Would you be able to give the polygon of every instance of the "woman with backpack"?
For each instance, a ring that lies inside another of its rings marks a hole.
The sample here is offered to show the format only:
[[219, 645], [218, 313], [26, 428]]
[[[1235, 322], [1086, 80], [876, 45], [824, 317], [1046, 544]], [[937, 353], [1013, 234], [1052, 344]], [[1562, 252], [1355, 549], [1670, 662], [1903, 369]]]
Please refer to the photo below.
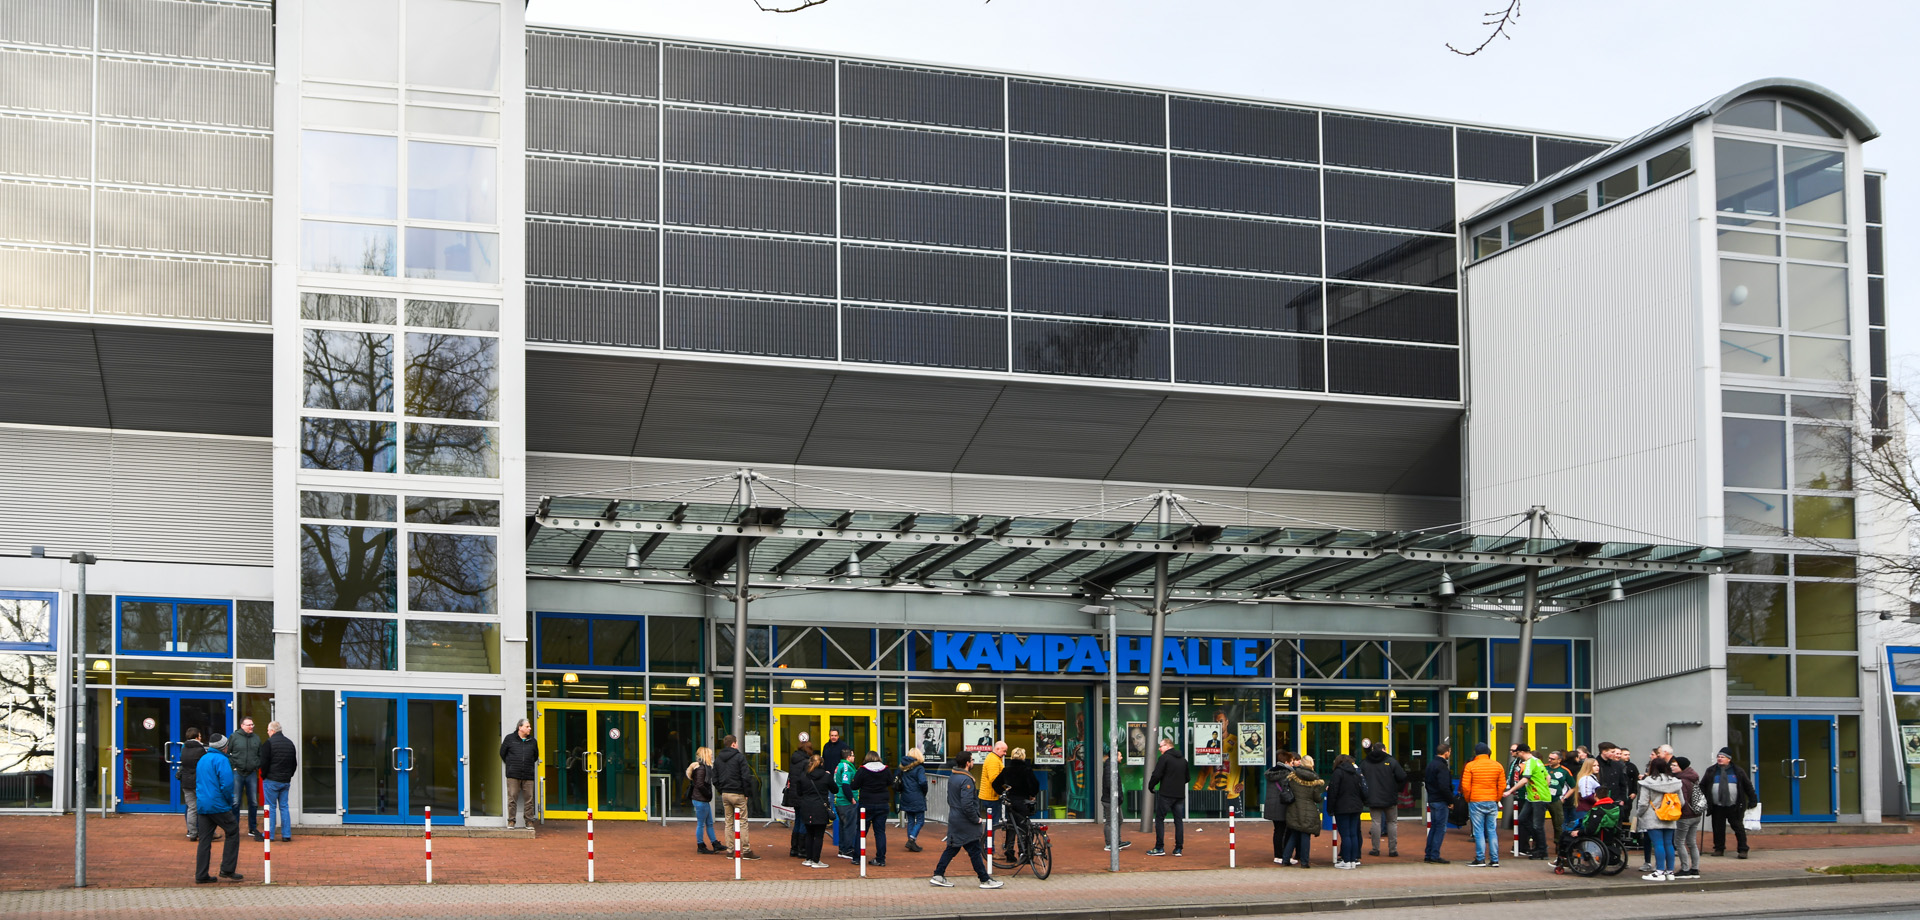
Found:
[[907, 839], [903, 848], [910, 852], [921, 852], [922, 848], [917, 843], [917, 836], [924, 825], [929, 785], [924, 768], [924, 755], [920, 748], [915, 748], [908, 751], [902, 761], [895, 782], [899, 797], [898, 801], [903, 815]]
[[1290, 859], [1300, 868], [1310, 868], [1311, 839], [1321, 831], [1321, 806], [1327, 785], [1314, 771], [1314, 761], [1310, 755], [1301, 755], [1297, 760], [1288, 781], [1291, 798], [1286, 810], [1286, 821], [1289, 832], [1282, 853], [1283, 860]]
[[1272, 837], [1274, 864], [1287, 865], [1291, 862], [1285, 854], [1290, 833], [1287, 818], [1294, 795], [1290, 779], [1294, 775], [1293, 764], [1297, 762], [1290, 752], [1282, 752], [1276, 764], [1266, 771], [1265, 814], [1272, 823]]
[[1652, 847], [1654, 861], [1652, 871], [1641, 877], [1648, 881], [1669, 881], [1674, 879], [1674, 831], [1682, 813], [1682, 784], [1680, 779], [1672, 774], [1669, 761], [1656, 759], [1648, 764], [1647, 774], [1641, 779], [1633, 813], [1633, 827], [1646, 834]]
[[1675, 876], [1679, 878], [1699, 878], [1700, 849], [1699, 844], [1700, 824], [1705, 815], [1706, 800], [1699, 787], [1699, 778], [1687, 757], [1675, 757], [1672, 762], [1674, 766], [1674, 774], [1682, 784], [1682, 815], [1675, 827]]
[[1326, 797], [1327, 812], [1332, 818], [1339, 841], [1339, 848], [1334, 865], [1335, 869], [1354, 869], [1360, 866], [1360, 816], [1366, 809], [1366, 781], [1351, 756], [1342, 754], [1337, 756], [1327, 784]]
[[692, 803], [695, 817], [697, 852], [703, 854], [724, 853], [715, 831], [713, 817], [713, 787], [711, 781], [711, 767], [714, 753], [710, 747], [701, 747], [696, 750], [694, 760], [687, 769], [686, 776], [689, 782], [688, 796]]
[[801, 851], [804, 866], [810, 868], [828, 868], [820, 859], [824, 836], [831, 819], [828, 799], [833, 787], [830, 774], [819, 755], [808, 752], [806, 765], [790, 775], [795, 795], [794, 813], [796, 825], [805, 827], [805, 836]]

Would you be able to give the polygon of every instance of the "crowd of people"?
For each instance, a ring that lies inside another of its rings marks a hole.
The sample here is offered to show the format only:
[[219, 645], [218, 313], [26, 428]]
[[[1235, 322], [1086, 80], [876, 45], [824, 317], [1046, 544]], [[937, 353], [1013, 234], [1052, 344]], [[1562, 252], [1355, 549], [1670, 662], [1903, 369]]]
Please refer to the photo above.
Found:
[[[287, 811], [287, 790], [297, 768], [297, 749], [276, 720], [268, 723], [266, 738], [257, 735], [253, 718], [244, 718], [232, 737], [215, 734], [205, 740], [196, 726], [185, 729], [178, 773], [187, 826], [187, 839], [196, 842], [195, 883], [203, 884], [244, 879], [236, 870], [240, 836], [239, 813], [245, 810], [248, 837], [259, 841], [273, 835], [277, 826], [283, 842], [290, 841], [290, 816]], [[218, 877], [209, 874], [212, 842], [223, 841]], [[263, 834], [257, 821], [261, 806], [268, 807], [269, 826]]]

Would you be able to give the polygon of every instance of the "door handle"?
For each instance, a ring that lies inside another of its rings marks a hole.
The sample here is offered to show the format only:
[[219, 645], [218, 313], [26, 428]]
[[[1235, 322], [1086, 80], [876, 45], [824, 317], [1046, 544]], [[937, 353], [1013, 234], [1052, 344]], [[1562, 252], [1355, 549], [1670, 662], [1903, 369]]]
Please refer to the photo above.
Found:
[[406, 751], [406, 763], [404, 770], [408, 772], [414, 769], [415, 763], [414, 749], [410, 747], [404, 747], [400, 749]]
[[604, 765], [604, 753], [597, 751], [590, 751], [586, 753], [589, 759], [587, 768], [588, 772], [597, 773], [601, 773]]
[[176, 770], [181, 764], [183, 756], [184, 742], [163, 742], [163, 760]]
[[1798, 779], [1807, 779], [1806, 767], [1807, 759], [1800, 758], [1796, 758], [1791, 762], [1795, 765], [1793, 778]]
[[400, 754], [401, 748], [397, 747], [390, 748], [390, 756], [392, 769], [397, 772], [403, 769], [400, 764]]

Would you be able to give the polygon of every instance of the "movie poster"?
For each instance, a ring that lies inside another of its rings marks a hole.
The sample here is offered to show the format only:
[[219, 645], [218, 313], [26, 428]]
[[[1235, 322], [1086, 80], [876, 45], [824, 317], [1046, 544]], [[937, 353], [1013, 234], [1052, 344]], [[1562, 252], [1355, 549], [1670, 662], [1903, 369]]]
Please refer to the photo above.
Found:
[[914, 724], [915, 745], [921, 750], [926, 764], [930, 766], [939, 766], [947, 761], [947, 723], [942, 719], [915, 719]]
[[1035, 720], [1033, 724], [1035, 741], [1032, 763], [1036, 765], [1064, 765], [1066, 761], [1065, 730], [1065, 721]]
[[1148, 736], [1146, 723], [1142, 721], [1134, 722], [1126, 722], [1127, 728], [1126, 764], [1132, 766], [1140, 766], [1145, 764], [1148, 747]]
[[1901, 725], [1901, 732], [1902, 746], [1905, 752], [1904, 759], [1909, 766], [1920, 766], [1920, 725]]
[[1190, 725], [1190, 735], [1193, 745], [1193, 766], [1224, 766], [1224, 750], [1226, 727], [1224, 723], [1211, 723], [1197, 722]]
[[995, 742], [995, 722], [990, 719], [963, 719], [965, 751], [972, 754], [972, 762], [976, 764], [984, 763], [987, 753], [991, 752]]
[[1237, 760], [1241, 767], [1267, 766], [1267, 727], [1262, 723], [1240, 722], [1238, 726], [1237, 738], [1238, 750]]

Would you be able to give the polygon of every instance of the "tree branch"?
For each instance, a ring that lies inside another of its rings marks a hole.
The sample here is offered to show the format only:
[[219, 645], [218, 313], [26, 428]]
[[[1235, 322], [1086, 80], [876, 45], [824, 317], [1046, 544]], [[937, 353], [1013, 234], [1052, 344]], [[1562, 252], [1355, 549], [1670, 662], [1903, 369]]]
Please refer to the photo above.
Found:
[[[1493, 26], [1492, 30], [1482, 42], [1471, 50], [1463, 51], [1450, 43], [1446, 45], [1447, 49], [1462, 56], [1471, 56], [1476, 55], [1486, 48], [1495, 38], [1504, 37], [1510, 39], [1506, 29], [1520, 17], [1521, 0], [1511, 0], [1504, 10], [1487, 12], [1482, 22], [1482, 26]], [[824, 2], [824, 0], [812, 0], [812, 2]]]
[[765, 0], [755, 0], [756, 5], [762, 12], [779, 13], [793, 13], [824, 4], [828, 0], [792, 0], [791, 5], [781, 5], [777, 3], [771, 5]]

